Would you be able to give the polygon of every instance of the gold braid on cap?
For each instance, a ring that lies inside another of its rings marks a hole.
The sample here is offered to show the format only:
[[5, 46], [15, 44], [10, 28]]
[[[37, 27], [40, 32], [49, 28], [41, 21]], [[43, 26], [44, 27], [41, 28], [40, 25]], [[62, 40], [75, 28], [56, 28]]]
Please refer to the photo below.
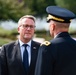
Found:
[[47, 18], [47, 20], [52, 19], [58, 21], [64, 22], [64, 19], [58, 18], [49, 14]]

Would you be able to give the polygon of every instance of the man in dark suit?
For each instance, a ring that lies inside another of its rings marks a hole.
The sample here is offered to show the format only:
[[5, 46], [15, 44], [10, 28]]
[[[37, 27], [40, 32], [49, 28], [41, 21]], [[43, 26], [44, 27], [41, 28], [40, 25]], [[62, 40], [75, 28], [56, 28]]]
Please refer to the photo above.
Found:
[[50, 27], [50, 33], [53, 38], [54, 36], [54, 39], [50, 41], [45, 41], [42, 45], [41, 43], [41, 47], [39, 49], [38, 57], [36, 65], [35, 74], [36, 75], [76, 75], [76, 41], [73, 39], [71, 37], [68, 32], [71, 20], [71, 19], [75, 18], [75, 14], [68, 10], [67, 9], [56, 6], [48, 6], [46, 9], [47, 13], [49, 13], [49, 15], [47, 19], [47, 21], [48, 21], [50, 25], [49, 29]]
[[[39, 46], [40, 46], [40, 43], [33, 41], [32, 38], [34, 34], [35, 28], [35, 17], [31, 15], [28, 15], [21, 17], [18, 23], [18, 29], [19, 37], [17, 41], [6, 44], [2, 46], [0, 55], [1, 59], [1, 75], [34, 75], [35, 66], [36, 62], [37, 55]], [[27, 47], [25, 48], [24, 44], [25, 45], [27, 45]], [[24, 53], [26, 50], [26, 54]]]

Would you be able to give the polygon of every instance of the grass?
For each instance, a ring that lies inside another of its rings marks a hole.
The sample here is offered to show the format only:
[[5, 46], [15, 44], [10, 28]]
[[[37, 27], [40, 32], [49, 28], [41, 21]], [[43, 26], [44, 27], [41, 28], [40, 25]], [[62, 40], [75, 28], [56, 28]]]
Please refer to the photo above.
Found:
[[0, 46], [2, 46], [2, 45], [10, 42], [12, 41], [14, 41], [8, 38], [1, 38], [0, 36]]

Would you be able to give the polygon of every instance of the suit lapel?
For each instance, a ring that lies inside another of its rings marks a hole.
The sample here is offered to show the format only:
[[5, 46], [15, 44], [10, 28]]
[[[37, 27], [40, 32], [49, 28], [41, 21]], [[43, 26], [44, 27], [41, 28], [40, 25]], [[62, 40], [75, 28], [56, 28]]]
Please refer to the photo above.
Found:
[[21, 53], [20, 48], [19, 41], [17, 40], [14, 47], [15, 53], [12, 54], [15, 54], [15, 58], [14, 58], [17, 62], [17, 63], [21, 69], [23, 71], [20, 71], [24, 73], [25, 70], [24, 69], [22, 61]]
[[21, 54], [20, 47], [18, 40], [17, 40], [14, 47], [14, 50], [16, 50], [16, 56], [19, 61], [22, 62]]
[[30, 66], [36, 61], [37, 51], [37, 47], [34, 41], [32, 41], [31, 44], [31, 61]]

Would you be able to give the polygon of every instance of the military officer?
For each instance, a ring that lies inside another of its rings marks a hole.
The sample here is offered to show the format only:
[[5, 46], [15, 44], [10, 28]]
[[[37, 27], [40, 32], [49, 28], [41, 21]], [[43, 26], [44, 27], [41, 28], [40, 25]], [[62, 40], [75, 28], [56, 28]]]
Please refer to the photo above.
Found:
[[47, 14], [48, 12], [47, 22], [49, 22], [50, 34], [54, 39], [50, 41], [46, 41], [42, 44], [41, 45], [39, 49], [38, 57], [37, 60], [35, 72], [35, 75], [76, 75], [76, 41], [72, 39], [69, 33], [68, 32], [71, 21], [73, 19], [76, 17], [74, 13], [67, 9], [61, 7], [55, 6], [48, 6], [46, 9]]

